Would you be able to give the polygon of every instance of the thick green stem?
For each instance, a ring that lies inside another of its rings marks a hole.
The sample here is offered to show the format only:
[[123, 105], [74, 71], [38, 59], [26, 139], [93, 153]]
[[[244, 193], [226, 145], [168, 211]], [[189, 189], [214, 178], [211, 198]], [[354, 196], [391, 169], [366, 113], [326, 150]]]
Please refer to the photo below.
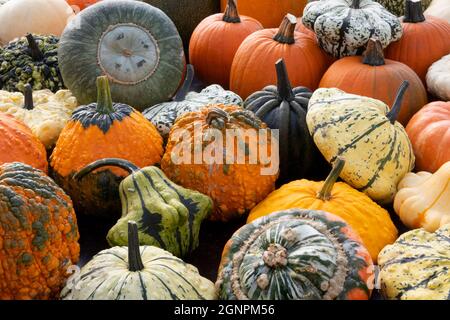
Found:
[[372, 66], [378, 66], [385, 65], [385, 63], [382, 44], [381, 43], [378, 39], [372, 38], [370, 38], [365, 51], [363, 54], [363, 58], [362, 62], [365, 64]]
[[194, 70], [194, 66], [190, 64], [188, 64], [186, 68], [186, 72], [185, 79], [182, 86], [181, 87], [177, 92], [175, 96], [172, 100], [177, 102], [184, 101], [187, 95], [191, 88], [195, 72]]
[[353, 0], [351, 7], [351, 8], [356, 9], [360, 9], [360, 0]]
[[32, 34], [31, 35], [30, 33], [26, 35], [26, 37], [30, 51], [31, 57], [32, 57], [34, 61], [40, 61], [44, 59], [44, 56], [38, 45], [35, 40]]
[[324, 183], [321, 190], [317, 193], [317, 198], [323, 200], [323, 201], [327, 201], [331, 199], [331, 192], [345, 165], [345, 160], [342, 158], [338, 157], [334, 162], [333, 167], [330, 173]]
[[412, 23], [418, 23], [422, 22], [426, 20], [424, 15], [423, 13], [423, 9], [421, 1], [414, 2], [410, 0], [406, 0], [405, 5], [405, 13], [404, 17], [403, 22]]
[[128, 224], [128, 259], [129, 271], [134, 272], [140, 271], [144, 269], [144, 266], [141, 258], [140, 251], [140, 247], [138, 235], [138, 230], [137, 225], [135, 221], [129, 221]]
[[106, 114], [110, 114], [114, 112], [113, 105], [110, 88], [109, 83], [107, 76], [99, 76], [97, 79], [97, 109], [96, 109], [98, 113]]
[[107, 166], [113, 166], [121, 168], [129, 172], [129, 173], [133, 173], [141, 169], [129, 161], [123, 159], [115, 158], [105, 158], [107, 159], [102, 159], [91, 163], [83, 168], [72, 177], [77, 180], [81, 180], [85, 176], [95, 170], [102, 167]]
[[24, 87], [24, 109], [31, 110], [33, 110], [34, 106], [33, 99], [33, 92], [32, 87], [28, 82]]
[[282, 101], [283, 100], [290, 101], [294, 100], [294, 93], [293, 93], [291, 84], [288, 76], [287, 69], [285, 63], [283, 59], [279, 59], [276, 63], [277, 80], [278, 94]]
[[278, 30], [278, 32], [274, 37], [273, 39], [281, 43], [287, 44], [291, 44], [295, 43], [294, 33], [297, 22], [297, 20], [295, 16], [291, 14], [287, 14], [283, 19], [283, 20]]
[[223, 20], [224, 21], [230, 23], [240, 23], [241, 21], [238, 11], [237, 6], [235, 0], [228, 0], [226, 8], [224, 13]]
[[390, 120], [391, 124], [395, 123], [401, 110], [401, 106], [403, 101], [404, 95], [406, 91], [409, 86], [409, 82], [405, 80], [400, 87], [397, 93], [397, 95], [394, 104], [391, 109], [386, 116]]

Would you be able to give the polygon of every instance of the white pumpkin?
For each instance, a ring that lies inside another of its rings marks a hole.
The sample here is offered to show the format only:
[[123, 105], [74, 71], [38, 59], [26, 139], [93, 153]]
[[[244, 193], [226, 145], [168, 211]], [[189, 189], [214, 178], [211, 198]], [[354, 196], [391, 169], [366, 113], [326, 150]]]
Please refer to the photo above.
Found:
[[24, 36], [28, 33], [60, 36], [66, 25], [75, 15], [72, 9], [65, 0], [10, 0], [0, 7], [0, 19], [1, 23], [0, 34], [0, 43], [6, 44], [16, 38]]
[[449, 22], [450, 24], [450, 1], [448, 0], [433, 0], [431, 4], [428, 8], [424, 13], [424, 14], [434, 16], [445, 20]]
[[450, 101], [450, 54], [449, 54], [432, 64], [428, 71], [426, 78], [428, 90], [431, 93], [442, 100], [446, 101]]

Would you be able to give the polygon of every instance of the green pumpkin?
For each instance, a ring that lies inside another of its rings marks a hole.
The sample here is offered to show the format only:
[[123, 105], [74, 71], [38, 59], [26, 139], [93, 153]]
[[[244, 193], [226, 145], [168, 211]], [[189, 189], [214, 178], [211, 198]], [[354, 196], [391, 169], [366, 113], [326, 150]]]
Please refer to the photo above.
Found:
[[[279, 130], [280, 141], [284, 141], [280, 146], [280, 175], [278, 182], [283, 183], [302, 178], [325, 178], [328, 165], [316, 147], [309, 133], [306, 121], [306, 116], [309, 99], [312, 95], [312, 91], [305, 87], [297, 87], [292, 89], [284, 62], [281, 58], [276, 64], [278, 86], [271, 85], [264, 88], [260, 91], [254, 93], [247, 98], [244, 104], [245, 108], [251, 111], [271, 128]], [[315, 176], [310, 175], [314, 173]]]
[[185, 59], [181, 39], [173, 23], [166, 14], [157, 8], [137, 1], [117, 0], [115, 1], [103, 1], [87, 8], [81, 12], [68, 24], [61, 37], [58, 54], [62, 76], [66, 85], [81, 104], [88, 104], [96, 100], [95, 80], [99, 75], [106, 75], [110, 79], [112, 96], [114, 101], [129, 105], [137, 109], [142, 110], [147, 106], [167, 101], [175, 94], [184, 77], [185, 67]]
[[100, 252], [83, 267], [74, 281], [69, 281], [61, 293], [61, 298], [65, 300], [212, 300], [216, 298], [214, 284], [200, 275], [195, 267], [186, 263], [168, 252], [154, 246], [139, 246], [137, 224], [131, 220], [128, 224], [128, 231], [130, 240], [128, 247], [115, 247]]
[[359, 239], [345, 221], [336, 216], [322, 211], [293, 209], [274, 213], [255, 220], [239, 229], [226, 244], [222, 257], [216, 286], [218, 290], [219, 299], [230, 300], [314, 300], [368, 299], [371, 293], [368, 287], [370, 270], [374, 267], [368, 252], [362, 245]]
[[235, 105], [242, 106], [243, 102], [239, 96], [233, 92], [225, 90], [220, 85], [212, 85], [204, 89], [200, 93], [194, 92], [189, 92], [194, 74], [193, 66], [188, 64], [186, 80], [178, 92], [174, 100], [175, 101], [158, 104], [143, 111], [143, 115], [154, 124], [157, 129], [166, 141], [167, 140], [170, 130], [177, 119], [186, 113], [196, 111], [210, 104]]
[[107, 236], [108, 243], [112, 246], [123, 246], [128, 244], [127, 224], [131, 220], [137, 221], [140, 244], [156, 246], [168, 251], [179, 257], [184, 257], [197, 248], [199, 243], [199, 234], [202, 221], [211, 214], [213, 203], [209, 197], [198, 192], [181, 187], [170, 181], [159, 168], [152, 166], [140, 169], [128, 161], [120, 159], [104, 159], [95, 162], [85, 167], [76, 174], [75, 178], [79, 179], [96, 169], [105, 166], [117, 166], [128, 170], [131, 174], [120, 183], [119, 192], [122, 203], [122, 216], [110, 230]]
[[64, 84], [60, 72], [58, 63], [57, 50], [59, 38], [52, 36], [36, 36], [29, 34], [25, 37], [11, 42], [3, 48], [0, 45], [0, 90], [15, 92], [24, 92], [26, 84], [30, 84], [33, 90], [37, 90], [48, 89], [55, 93], [59, 90], [64, 88]]
[[374, 200], [381, 203], [391, 203], [397, 191], [397, 185], [404, 176], [414, 168], [415, 159], [411, 143], [403, 126], [396, 120], [400, 111], [403, 97], [409, 83], [405, 81], [401, 87], [391, 111], [389, 107], [381, 101], [366, 97], [350, 94], [335, 88], [317, 90], [310, 99], [306, 121], [310, 132], [318, 148], [329, 163], [333, 163], [338, 156], [346, 159], [346, 165], [341, 173], [340, 177], [356, 189], [365, 193]]
[[[393, 14], [400, 17], [400, 16], [404, 16], [405, 12], [405, 1], [407, 0], [374, 0], [374, 1], [379, 3], [382, 5], [389, 11]], [[429, 7], [430, 3], [431, 5], [432, 0], [421, 0], [422, 5], [423, 9], [424, 10]]]

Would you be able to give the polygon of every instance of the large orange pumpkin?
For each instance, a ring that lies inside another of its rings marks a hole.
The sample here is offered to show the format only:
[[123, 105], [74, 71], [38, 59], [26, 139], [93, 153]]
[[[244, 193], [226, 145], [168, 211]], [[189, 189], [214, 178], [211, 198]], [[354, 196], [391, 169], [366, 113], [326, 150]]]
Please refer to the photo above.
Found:
[[47, 173], [48, 168], [46, 148], [36, 136], [34, 136], [30, 128], [20, 121], [8, 114], [0, 113], [0, 165], [5, 163], [14, 162], [21, 162], [30, 165]]
[[437, 171], [443, 164], [450, 160], [450, 102], [441, 102], [440, 101], [430, 103], [424, 107], [411, 119], [406, 128], [407, 133], [411, 141], [416, 158], [416, 171], [427, 171], [433, 173]]
[[67, 1], [69, 5], [71, 5], [75, 12], [79, 11], [77, 10], [82, 10], [86, 8], [86, 7], [94, 4], [100, 0], [65, 0]]
[[[297, 16], [301, 16], [304, 8], [308, 1], [309, 0], [276, 0], [278, 1], [270, 0], [238, 0], [237, 2], [239, 11], [243, 14], [253, 17], [262, 23], [265, 28], [274, 28], [278, 26], [280, 22], [286, 14], [290, 13]], [[221, 6], [223, 12], [227, 4], [227, 0], [221, 0]]]
[[238, 94], [244, 99], [253, 93], [268, 85], [276, 83], [277, 79], [275, 69], [271, 67], [281, 58], [284, 59], [291, 82], [294, 87], [303, 86], [313, 90], [317, 88], [323, 74], [331, 62], [327, 56], [319, 47], [316, 40], [309, 35], [295, 31], [297, 20], [293, 15], [288, 14], [283, 20], [278, 29], [267, 29], [258, 31], [247, 37], [239, 48], [234, 58], [231, 70], [230, 83], [230, 89]]
[[399, 41], [391, 43], [386, 50], [386, 58], [402, 62], [412, 68], [419, 76], [426, 86], [426, 75], [427, 71], [432, 64], [444, 56], [450, 53], [450, 24], [444, 20], [431, 16], [425, 16], [423, 15], [421, 2], [413, 2], [409, 0], [406, 3], [405, 16], [402, 23], [403, 27], [403, 36]]
[[362, 57], [358, 56], [345, 57], [335, 62], [327, 71], [324, 75], [319, 85], [322, 88], [337, 88], [349, 93], [366, 96], [380, 100], [391, 106], [394, 104], [397, 92], [397, 88], [406, 80], [409, 82], [410, 88], [405, 95], [403, 101], [398, 121], [406, 126], [410, 118], [427, 103], [427, 93], [423, 84], [420, 79], [413, 70], [403, 63], [387, 59], [385, 60], [383, 56], [382, 45], [378, 40], [370, 39], [367, 49]]
[[198, 77], [206, 84], [219, 84], [227, 89], [229, 83], [231, 66], [236, 52], [245, 38], [254, 32], [263, 29], [262, 25], [255, 19], [245, 16], [239, 16], [236, 5], [235, 0], [229, 0], [225, 13], [221, 13], [210, 16], [205, 19], [196, 27], [191, 38], [189, 53], [190, 61], [194, 66]]

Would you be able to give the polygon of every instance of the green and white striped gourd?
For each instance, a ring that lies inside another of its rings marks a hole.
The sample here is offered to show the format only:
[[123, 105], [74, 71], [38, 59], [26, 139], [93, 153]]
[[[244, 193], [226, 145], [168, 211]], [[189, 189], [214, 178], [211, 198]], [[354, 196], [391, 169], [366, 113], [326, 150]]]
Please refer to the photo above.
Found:
[[119, 187], [119, 193], [122, 204], [122, 216], [107, 234], [107, 241], [112, 246], [126, 246], [128, 242], [128, 221], [136, 221], [138, 228], [140, 244], [156, 246], [168, 251], [179, 257], [184, 257], [197, 248], [199, 243], [199, 234], [202, 221], [208, 217], [212, 211], [213, 203], [209, 197], [198, 192], [184, 188], [170, 181], [159, 168], [151, 166], [140, 169], [128, 161], [121, 159], [103, 159], [92, 163], [78, 172], [74, 178], [79, 179], [96, 169], [106, 166], [114, 166], [122, 168], [130, 172], [130, 175], [123, 179]]
[[293, 209], [274, 213], [253, 221], [239, 229], [226, 244], [222, 257], [216, 284], [219, 299], [230, 300], [317, 300], [368, 299], [371, 293], [368, 287], [370, 283], [369, 274], [374, 266], [368, 252], [359, 238], [343, 219], [323, 211]]
[[384, 248], [380, 253], [378, 257], [378, 262], [381, 269], [380, 276], [382, 291], [385, 297], [389, 299], [414, 300], [450, 300], [450, 224], [446, 224], [433, 233], [428, 232], [424, 229], [418, 229], [410, 231], [402, 235], [395, 243]]
[[[404, 16], [405, 12], [405, 0], [373, 0], [379, 3], [387, 9], [388, 11], [397, 16]], [[423, 10], [424, 10], [429, 7], [430, 3], [431, 4], [432, 0], [420, 0], [422, 4]]]
[[403, 126], [397, 120], [404, 94], [409, 84], [405, 81], [401, 87], [391, 111], [389, 107], [381, 101], [367, 97], [350, 94], [335, 88], [317, 90], [310, 99], [306, 121], [310, 132], [317, 146], [327, 161], [333, 163], [338, 156], [346, 159], [346, 165], [341, 173], [340, 177], [356, 189], [365, 193], [374, 200], [381, 203], [391, 203], [397, 191], [397, 185], [404, 176], [414, 168], [415, 159], [411, 143]]
[[185, 262], [166, 251], [152, 246], [139, 246], [137, 227], [136, 223], [129, 221], [129, 227], [130, 241], [128, 247], [114, 247], [100, 252], [82, 268], [78, 276], [68, 281], [61, 293], [61, 298], [65, 300], [212, 300], [216, 298], [214, 284], [199, 274], [197, 268]]

